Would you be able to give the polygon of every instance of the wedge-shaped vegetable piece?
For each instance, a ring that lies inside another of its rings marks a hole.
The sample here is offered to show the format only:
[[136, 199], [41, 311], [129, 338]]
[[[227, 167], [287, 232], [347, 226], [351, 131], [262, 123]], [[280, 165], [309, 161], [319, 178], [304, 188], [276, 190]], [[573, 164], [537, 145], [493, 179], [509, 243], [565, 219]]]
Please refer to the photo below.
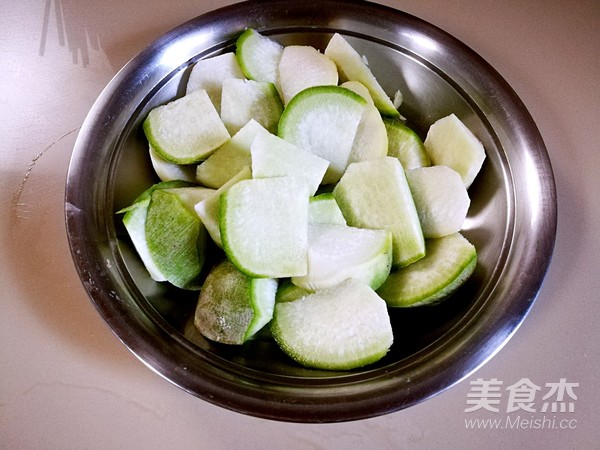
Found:
[[369, 91], [376, 106], [383, 115], [394, 117], [399, 117], [399, 113], [389, 96], [385, 92], [360, 54], [348, 43], [346, 39], [336, 32], [330, 40], [324, 52], [324, 54], [334, 61], [338, 69], [340, 81], [357, 81], [363, 84]]
[[278, 67], [278, 83], [284, 104], [287, 104], [296, 94], [305, 89], [313, 86], [328, 85], [338, 85], [338, 72], [335, 63], [312, 46], [291, 45], [284, 47]]
[[216, 245], [222, 248], [222, 243], [219, 225], [220, 211], [220, 199], [222, 194], [239, 181], [252, 178], [252, 173], [249, 167], [245, 166], [240, 172], [223, 185], [211, 195], [196, 204], [194, 208], [196, 212], [202, 221], [206, 229]]
[[390, 307], [411, 307], [436, 303], [446, 298], [465, 282], [473, 274], [477, 261], [477, 255], [475, 247], [458, 232], [441, 238], [427, 240], [427, 256], [407, 267], [392, 272], [386, 281], [377, 291]]
[[253, 178], [264, 178], [284, 176], [297, 176], [305, 178], [309, 189], [309, 195], [314, 195], [318, 188], [329, 165], [328, 161], [314, 154], [271, 134], [260, 134], [254, 140], [251, 147], [252, 173]]
[[256, 121], [269, 131], [275, 133], [277, 132], [277, 127], [283, 107], [278, 93], [273, 83], [249, 80], [229, 79], [223, 81], [221, 109], [221, 118], [228, 130], [232, 135], [236, 133], [252, 119]]
[[437, 238], [460, 231], [466, 217], [470, 204], [470, 198], [459, 174], [448, 166], [432, 166], [410, 170], [405, 173], [411, 190], [423, 232], [424, 238]]
[[329, 184], [337, 182], [347, 167], [348, 161], [355, 137], [366, 103], [362, 97], [348, 89], [337, 86], [317, 86], [303, 90], [292, 99], [285, 108], [280, 120], [278, 134], [282, 138], [329, 161], [330, 165], [323, 179], [323, 184]]
[[159, 189], [152, 192], [145, 223], [145, 234], [150, 255], [160, 271], [171, 284], [184, 289], [195, 290], [200, 288], [201, 282], [200, 277], [204, 264], [207, 233], [195, 211], [181, 200], [177, 194], [167, 192], [163, 189]]
[[375, 230], [331, 224], [310, 224], [308, 234], [308, 271], [305, 276], [297, 277], [292, 277], [292, 282], [296, 285], [308, 290], [316, 290], [330, 287], [350, 278], [360, 280], [375, 290], [385, 281], [390, 272], [392, 257], [392, 237], [390, 232], [386, 230]]
[[145, 230], [145, 225], [147, 214], [147, 208], [150, 201], [150, 196], [148, 198], [135, 204], [131, 209], [126, 212], [123, 218], [123, 222], [126, 229], [139, 256], [152, 279], [159, 282], [166, 281], [166, 278], [161, 271], [156, 265], [148, 249]]
[[245, 180], [239, 181], [221, 196], [220, 217], [220, 230], [223, 247], [227, 255], [240, 271], [250, 276], [277, 278], [306, 275], [307, 267], [308, 203], [308, 189], [304, 179], [295, 177], [277, 177], [272, 178]]
[[[394, 94], [392, 102], [393, 102], [395, 108], [398, 109], [400, 108], [404, 100], [403, 94], [401, 90], [397, 90]], [[404, 120], [404, 118], [400, 115], [399, 119]]]
[[283, 351], [299, 363], [308, 367], [330, 370], [347, 370], [364, 366], [375, 362], [385, 356], [393, 342], [393, 335], [388, 312], [385, 303], [368, 285], [356, 280], [347, 280], [335, 286], [317, 292], [294, 301], [276, 303], [271, 328], [273, 336]]
[[368, 90], [362, 83], [354, 81], [349, 81], [340, 85], [357, 93], [367, 101], [366, 107], [358, 127], [349, 158], [349, 163], [356, 162], [383, 157], [387, 155], [388, 151], [388, 140], [386, 128], [380, 113], [376, 107]]
[[404, 169], [408, 170], [431, 165], [430, 160], [423, 143], [419, 136], [415, 132], [399, 119], [384, 118], [383, 120], [386, 130], [388, 138], [388, 156], [396, 157], [401, 163]]
[[149, 200], [153, 191], [159, 189], [173, 189], [178, 188], [199, 187], [193, 183], [188, 182], [183, 180], [169, 180], [171, 181], [159, 182], [151, 186], [144, 191], [128, 206], [119, 210], [116, 214], [122, 214], [127, 212], [138, 207], [142, 203]]
[[365, 99], [369, 105], [373, 105], [374, 107], [374, 102], [371, 95], [369, 91], [364, 84], [358, 81], [352, 81], [346, 81], [340, 84], [340, 87], [343, 87], [353, 91]]
[[276, 83], [278, 66], [283, 50], [283, 46], [253, 29], [249, 28], [241, 34], [236, 43], [236, 56], [241, 68], [247, 78], [254, 80]]
[[251, 145], [257, 135], [270, 133], [255, 120], [250, 120], [248, 123], [203, 162], [197, 166], [196, 173], [196, 181], [205, 186], [218, 189], [230, 179], [237, 174], [246, 166], [251, 166]]
[[203, 285], [195, 312], [194, 323], [199, 332], [208, 339], [225, 344], [240, 345], [250, 339], [272, 319], [278, 280], [266, 278], [251, 278], [238, 271], [236, 267], [229, 261], [225, 259], [212, 268]]
[[393, 237], [393, 265], [398, 266], [404, 266], [412, 263], [425, 256], [425, 243], [414, 202], [402, 166], [396, 158], [387, 157], [379, 159], [350, 164], [344, 175], [334, 189], [333, 194], [349, 225], [364, 228], [389, 230]]
[[315, 224], [320, 223], [346, 225], [346, 221], [332, 193], [324, 193], [310, 198], [309, 203], [308, 217], [309, 223]]
[[177, 187], [189, 186], [189, 184], [178, 180], [158, 183], [146, 190], [127, 207], [120, 210], [116, 214], [123, 214], [123, 223], [137, 252], [145, 267], [148, 271], [152, 279], [159, 282], [166, 281], [166, 278], [156, 265], [149, 251], [146, 237], [145, 226], [147, 214], [147, 209], [150, 202], [152, 192], [157, 189], [161, 189]]
[[193, 186], [182, 186], [164, 187], [163, 190], [168, 193], [176, 195], [181, 202], [191, 210], [198, 203], [212, 196], [216, 191], [213, 189], [195, 185]]
[[206, 158], [221, 145], [229, 139], [230, 135], [205, 91], [201, 89], [183, 97], [152, 109], [143, 123], [143, 129], [150, 143], [159, 156], [168, 161], [179, 164], [194, 164]]
[[276, 302], [287, 302], [297, 300], [310, 294], [314, 292], [302, 288], [293, 284], [289, 279], [285, 279], [279, 282], [276, 297]]
[[162, 182], [177, 180], [181, 180], [189, 182], [194, 182], [195, 180], [196, 165], [183, 165], [170, 162], [165, 160], [155, 152], [151, 145], [149, 147], [149, 152], [151, 163], [155, 172]]
[[200, 89], [204, 89], [218, 112], [221, 110], [221, 96], [222, 84], [224, 80], [231, 78], [244, 79], [244, 75], [233, 52], [228, 52], [223, 54], [200, 60], [193, 65], [186, 87], [186, 95], [192, 92]]
[[468, 189], [483, 165], [486, 156], [484, 148], [478, 139], [455, 114], [439, 119], [430, 126], [424, 144], [433, 165], [446, 165], [458, 172], [461, 176], [466, 188]]

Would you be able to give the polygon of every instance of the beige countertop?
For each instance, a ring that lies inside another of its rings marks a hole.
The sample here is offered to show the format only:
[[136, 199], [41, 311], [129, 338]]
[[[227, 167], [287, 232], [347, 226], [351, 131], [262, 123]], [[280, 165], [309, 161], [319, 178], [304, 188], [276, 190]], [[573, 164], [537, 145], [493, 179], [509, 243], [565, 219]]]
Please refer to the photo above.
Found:
[[[150, 371], [117, 340], [93, 308], [75, 271], [68, 248], [63, 213], [64, 184], [72, 148], [84, 118], [101, 90], [130, 58], [163, 33], [189, 19], [232, 1], [221, 0], [124, 1], [120, 0], [84, 1], [6, 1], [0, 19], [1, 48], [0, 107], [2, 146], [0, 150], [0, 254], [3, 268], [0, 272], [0, 449], [76, 448], [200, 448], [204, 449], [337, 448], [597, 448], [600, 437], [598, 374], [600, 370], [599, 338], [600, 242], [598, 235], [600, 212], [600, 4], [597, 0], [553, 1], [379, 1], [428, 21], [457, 37], [480, 54], [509, 82], [531, 113], [544, 138], [555, 172], [558, 196], [558, 232], [553, 260], [538, 299], [526, 320], [508, 344], [480, 370], [448, 391], [409, 409], [373, 419], [329, 425], [307, 425], [273, 422], [230, 412], [189, 395]], [[571, 397], [567, 389], [563, 402], [572, 405], [573, 412], [522, 412], [521, 423], [507, 422], [507, 411], [490, 414], [466, 412], [467, 400], [479, 380], [499, 380], [507, 387], [526, 378], [547, 393], [552, 385], [574, 386]], [[503, 426], [493, 429], [469, 424], [470, 419], [498, 419]]]

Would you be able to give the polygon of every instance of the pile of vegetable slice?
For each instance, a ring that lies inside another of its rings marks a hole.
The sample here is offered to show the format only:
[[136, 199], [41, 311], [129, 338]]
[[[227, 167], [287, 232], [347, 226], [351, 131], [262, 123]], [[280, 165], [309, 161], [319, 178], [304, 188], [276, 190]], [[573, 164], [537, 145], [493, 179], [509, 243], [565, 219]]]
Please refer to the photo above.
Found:
[[[337, 370], [353, 369], [375, 362], [387, 353], [394, 340], [387, 308], [430, 304], [443, 300], [470, 277], [478, 260], [475, 248], [460, 232], [471, 202], [467, 190], [484, 163], [485, 153], [482, 144], [454, 114], [433, 122], [424, 141], [405, 124], [397, 109], [402, 97], [398, 91], [392, 100], [381, 87], [365, 60], [341, 34], [334, 34], [323, 52], [307, 45], [284, 46], [250, 28], [238, 38], [236, 50], [196, 62], [191, 71], [184, 96], [151, 110], [142, 126], [149, 142], [149, 155], [160, 182], [141, 194], [124, 212], [123, 222], [152, 279], [200, 292], [193, 323], [204, 337], [217, 342], [239, 346], [267, 327], [282, 350], [297, 362], [308, 367]], [[210, 247], [219, 249], [216, 257], [208, 257]]]

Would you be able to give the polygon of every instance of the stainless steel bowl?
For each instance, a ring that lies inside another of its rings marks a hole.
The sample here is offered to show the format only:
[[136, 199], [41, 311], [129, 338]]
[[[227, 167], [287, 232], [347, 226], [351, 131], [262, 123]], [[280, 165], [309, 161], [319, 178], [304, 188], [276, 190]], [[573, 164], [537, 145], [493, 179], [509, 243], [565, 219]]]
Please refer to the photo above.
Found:
[[[434, 26], [402, 12], [366, 2], [320, 0], [316, 2], [269, 0], [236, 4], [189, 21], [156, 40], [117, 74], [95, 103], [80, 132], [73, 153], [66, 186], [66, 225], [73, 258], [89, 296], [115, 335], [149, 367], [179, 387], [207, 401], [238, 412], [271, 419], [302, 422], [330, 422], [366, 418], [400, 410], [438, 394], [474, 372], [504, 345], [526, 316], [537, 295], [552, 255], [556, 229], [556, 195], [550, 163], [540, 134], [523, 104], [503, 78], [467, 46]], [[308, 44], [322, 48], [334, 31], [343, 34], [359, 52], [365, 55], [382, 85], [392, 94], [399, 87], [405, 95], [401, 111], [421, 135], [434, 120], [453, 112], [463, 119], [485, 145], [488, 160], [470, 190], [472, 204], [463, 234], [478, 248], [479, 264], [471, 280], [453, 296], [439, 306], [390, 311], [396, 340], [389, 354], [377, 364], [351, 372], [330, 372], [301, 368], [290, 360], [270, 340], [257, 340], [240, 347], [222, 346], [203, 339], [190, 323], [197, 296], [151, 281], [139, 261], [116, 213], [155, 181], [147, 155], [147, 145], [139, 124], [151, 108], [183, 94], [186, 77], [194, 61], [234, 49], [235, 38], [249, 26], [285, 44]]]

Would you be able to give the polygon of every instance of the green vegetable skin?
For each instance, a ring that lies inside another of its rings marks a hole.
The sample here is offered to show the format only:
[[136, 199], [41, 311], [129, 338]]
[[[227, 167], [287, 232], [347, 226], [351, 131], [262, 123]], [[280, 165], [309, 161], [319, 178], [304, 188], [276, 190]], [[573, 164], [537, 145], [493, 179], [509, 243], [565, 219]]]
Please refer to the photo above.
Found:
[[195, 314], [195, 324], [202, 334], [215, 341], [227, 344], [239, 345], [252, 338], [272, 317], [277, 287], [277, 280], [266, 278], [258, 279], [249, 277], [243, 274], [228, 260], [223, 260], [216, 265], [207, 277], [200, 295]]
[[201, 287], [199, 278], [204, 264], [204, 250], [205, 230], [197, 214], [182, 203], [177, 195], [161, 190], [156, 190], [152, 193], [147, 213], [145, 231], [149, 250], [153, 260], [169, 282], [180, 288], [196, 290]]
[[[190, 178], [192, 172], [203, 189], [184, 182], [158, 183], [123, 210], [125, 224], [144, 263], [156, 281], [165, 281], [185, 289], [201, 289], [194, 325], [208, 339], [236, 345], [242, 344], [267, 325], [280, 348], [299, 364], [320, 369], [347, 370], [376, 362], [386, 354], [394, 339], [387, 308], [431, 305], [448, 297], [472, 275], [478, 260], [475, 248], [459, 231], [470, 202], [466, 190], [481, 167], [486, 154], [474, 135], [453, 115], [437, 120], [424, 142], [401, 121], [401, 116], [362, 58], [341, 35], [335, 34], [322, 54], [309, 46], [286, 47], [250, 28], [238, 38], [235, 53], [206, 59], [194, 71], [184, 98], [152, 110], [144, 125], [153, 157], [161, 157], [161, 176]], [[206, 111], [214, 128], [191, 132], [185, 128], [197, 122], [197, 111]], [[217, 264], [207, 259], [208, 235], [219, 249]], [[202, 71], [203, 67], [223, 74], [224, 80]], [[450, 153], [443, 159], [445, 129]], [[203, 280], [200, 275], [208, 264], [210, 271]], [[448, 210], [447, 205], [460, 205], [460, 211]], [[450, 166], [430, 166], [442, 160]], [[310, 76], [296, 69], [305, 65]], [[236, 97], [242, 102], [236, 112]]]

